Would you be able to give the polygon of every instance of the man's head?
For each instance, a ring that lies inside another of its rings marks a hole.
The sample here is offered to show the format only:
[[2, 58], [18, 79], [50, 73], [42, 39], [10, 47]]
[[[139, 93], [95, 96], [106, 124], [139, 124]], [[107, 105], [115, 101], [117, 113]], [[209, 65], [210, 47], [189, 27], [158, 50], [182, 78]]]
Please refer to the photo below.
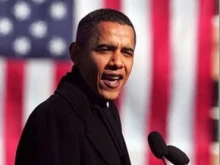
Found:
[[130, 74], [133, 64], [133, 58], [136, 41], [136, 36], [134, 28], [129, 18], [122, 13], [118, 11], [110, 9], [100, 9], [92, 12], [85, 16], [79, 23], [77, 33], [76, 42], [72, 43], [70, 47], [71, 58], [75, 64], [79, 69], [83, 77], [93, 91], [100, 97], [107, 100], [112, 100], [116, 99], [119, 95], [122, 89]]
[[135, 30], [132, 23], [128, 17], [122, 13], [118, 11], [111, 9], [99, 9], [90, 13], [83, 18], [81, 20], [78, 25], [77, 33], [76, 38], [76, 42], [81, 46], [83, 46], [88, 39], [89, 38], [93, 35], [94, 29], [95, 26], [101, 22], [115, 22], [120, 24], [125, 25], [131, 26], [134, 31], [135, 39], [136, 41], [136, 37]]

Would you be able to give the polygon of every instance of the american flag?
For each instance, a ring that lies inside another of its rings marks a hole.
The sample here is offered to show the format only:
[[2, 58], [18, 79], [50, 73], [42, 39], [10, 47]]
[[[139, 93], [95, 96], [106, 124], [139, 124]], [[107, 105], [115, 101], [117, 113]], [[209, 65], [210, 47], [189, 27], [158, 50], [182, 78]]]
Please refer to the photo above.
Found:
[[23, 127], [29, 115], [36, 106], [51, 95], [60, 79], [70, 69], [72, 64], [69, 57], [68, 46], [75, 38], [76, 27], [80, 19], [92, 10], [100, 8], [113, 8], [124, 12], [134, 24], [137, 34], [137, 44], [135, 52], [135, 61], [131, 76], [117, 102], [120, 112], [124, 135], [133, 165], [159, 165], [163, 163], [154, 157], [150, 151], [147, 142], [147, 135], [152, 131], [159, 131], [166, 140], [167, 144], [175, 145], [187, 154], [190, 159], [190, 165], [211, 165], [211, 159], [212, 129], [210, 121], [210, 113], [212, 98], [212, 81], [211, 77], [212, 61], [212, 21], [215, 5], [214, 0], [27, 0], [0, 0], [0, 165], [13, 165], [17, 145]]

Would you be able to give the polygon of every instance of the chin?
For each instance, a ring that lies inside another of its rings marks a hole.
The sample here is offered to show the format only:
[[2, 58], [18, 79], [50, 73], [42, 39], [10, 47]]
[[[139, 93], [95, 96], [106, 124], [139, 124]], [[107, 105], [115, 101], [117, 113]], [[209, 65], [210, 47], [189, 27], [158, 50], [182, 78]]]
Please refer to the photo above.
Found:
[[104, 99], [109, 100], [115, 100], [119, 97], [119, 93], [117, 92], [104, 92], [106, 93], [102, 93], [101, 95]]

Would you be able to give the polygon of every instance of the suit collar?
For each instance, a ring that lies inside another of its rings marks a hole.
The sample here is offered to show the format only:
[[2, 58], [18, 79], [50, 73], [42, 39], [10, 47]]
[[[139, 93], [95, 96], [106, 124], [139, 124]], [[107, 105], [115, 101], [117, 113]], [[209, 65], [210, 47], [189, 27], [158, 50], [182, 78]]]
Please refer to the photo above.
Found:
[[102, 108], [106, 107], [107, 100], [106, 100], [102, 98], [92, 91], [88, 84], [87, 83], [84, 79], [80, 72], [78, 67], [74, 67], [73, 65], [72, 72], [68, 73], [67, 76], [64, 77], [64, 80], [67, 79], [67, 81], [71, 82], [73, 84], [84, 93], [89, 101], [92, 105], [97, 105]]

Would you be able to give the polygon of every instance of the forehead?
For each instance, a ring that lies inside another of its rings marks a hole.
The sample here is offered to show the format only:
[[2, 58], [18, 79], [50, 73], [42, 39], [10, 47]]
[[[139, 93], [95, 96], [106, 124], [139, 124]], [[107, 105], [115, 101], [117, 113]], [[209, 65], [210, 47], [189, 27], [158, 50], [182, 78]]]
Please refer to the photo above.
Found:
[[126, 37], [128, 39], [132, 40], [132, 43], [133, 41], [135, 45], [135, 34], [134, 29], [130, 26], [125, 24], [121, 24], [116, 22], [100, 22], [93, 28], [91, 37], [93, 38], [94, 37], [111, 37], [115, 36], [122, 37]]

